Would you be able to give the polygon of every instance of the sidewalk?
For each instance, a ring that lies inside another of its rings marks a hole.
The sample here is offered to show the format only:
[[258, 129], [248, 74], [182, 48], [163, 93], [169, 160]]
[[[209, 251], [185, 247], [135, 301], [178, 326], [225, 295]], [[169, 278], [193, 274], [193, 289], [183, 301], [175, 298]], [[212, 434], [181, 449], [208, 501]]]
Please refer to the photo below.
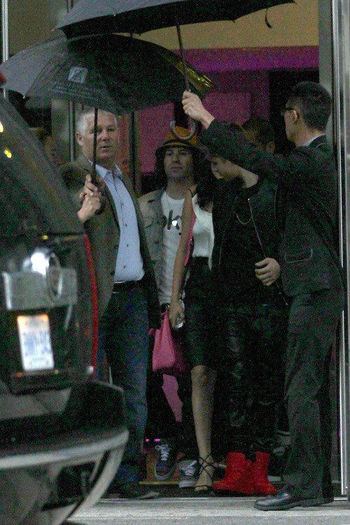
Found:
[[164, 525], [173, 524], [194, 525], [313, 525], [350, 525], [350, 503], [345, 499], [337, 498], [333, 504], [305, 509], [298, 508], [282, 512], [262, 512], [253, 508], [254, 498], [214, 498], [163, 498], [145, 501], [134, 501], [118, 499], [103, 500], [95, 507], [74, 517], [71, 523], [82, 525], [96, 525], [100, 523], [104, 525], [132, 525], [136, 524], [149, 525]]

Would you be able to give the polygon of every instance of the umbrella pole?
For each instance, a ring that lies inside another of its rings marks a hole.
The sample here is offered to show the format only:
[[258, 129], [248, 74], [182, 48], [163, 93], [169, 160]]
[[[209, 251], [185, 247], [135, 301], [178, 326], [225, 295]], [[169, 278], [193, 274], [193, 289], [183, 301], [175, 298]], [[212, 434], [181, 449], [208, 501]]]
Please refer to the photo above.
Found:
[[[137, 160], [136, 157], [137, 150], [136, 137], [136, 116], [134, 111], [130, 113], [129, 125], [130, 123], [129, 134], [129, 169], [130, 175], [134, 190], [137, 192], [138, 188], [136, 177], [137, 176], [136, 169]], [[130, 38], [132, 39], [134, 38], [134, 34], [130, 32]]]
[[[185, 89], [190, 92], [190, 89], [188, 77], [183, 44], [180, 25], [177, 19], [176, 21], [176, 26], [178, 39], [179, 43], [180, 53], [182, 61], [184, 76]], [[193, 137], [196, 132], [196, 122], [189, 118], [188, 121], [188, 126], [191, 132], [186, 136], [179, 136], [176, 131], [176, 121], [171, 121], [170, 127], [174, 135], [178, 138], [184, 140], [188, 140]]]
[[96, 160], [97, 148], [97, 135], [98, 115], [98, 108], [94, 107], [94, 123], [93, 144], [93, 164], [91, 178], [91, 182], [95, 185], [97, 184], [96, 167], [97, 158]]
[[184, 81], [186, 90], [190, 91], [189, 83], [186, 66], [184, 50], [181, 32], [180, 26], [177, 20], [176, 24], [177, 34], [179, 43], [180, 53], [182, 61], [184, 73]]

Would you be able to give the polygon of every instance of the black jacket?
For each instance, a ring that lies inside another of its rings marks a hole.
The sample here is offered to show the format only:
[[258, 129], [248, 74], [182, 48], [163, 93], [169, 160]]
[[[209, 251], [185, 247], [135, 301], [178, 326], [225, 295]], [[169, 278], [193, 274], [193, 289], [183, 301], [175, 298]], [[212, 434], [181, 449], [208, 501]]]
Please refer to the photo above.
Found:
[[337, 195], [336, 172], [333, 153], [324, 136], [318, 137], [307, 147], [298, 147], [285, 157], [263, 153], [247, 142], [242, 134], [230, 131], [226, 126], [214, 120], [208, 128], [201, 133], [201, 140], [211, 151], [224, 157], [259, 175], [264, 175], [271, 179], [277, 178], [278, 190], [276, 216], [283, 232], [283, 236], [279, 251], [279, 258], [283, 287], [286, 294], [292, 296], [332, 287], [343, 287], [337, 251]]
[[[269, 180], [265, 179], [255, 187], [255, 191], [247, 198], [251, 217], [250, 227], [254, 233], [250, 235], [253, 243], [252, 250], [248, 250], [249, 256], [253, 255], [254, 259], [247, 271], [245, 284], [235, 282], [240, 276], [236, 274], [235, 263], [240, 254], [236, 254], [237, 246], [232, 241], [232, 228], [239, 210], [239, 206], [241, 191], [229, 182], [223, 184], [214, 199], [213, 218], [215, 241], [212, 258], [212, 271], [226, 290], [226, 284], [230, 288], [229, 282], [233, 283], [233, 289], [246, 290], [256, 288], [256, 293], [261, 286], [261, 295], [267, 295], [266, 290], [256, 277], [254, 271], [256, 262], [266, 257], [271, 257], [278, 260], [278, 249], [281, 239], [274, 216], [274, 208], [276, 189], [276, 184], [271, 184]], [[238, 266], [242, 269], [249, 261], [240, 261]], [[274, 286], [272, 290], [276, 291]], [[256, 254], [252, 253], [256, 250]]]

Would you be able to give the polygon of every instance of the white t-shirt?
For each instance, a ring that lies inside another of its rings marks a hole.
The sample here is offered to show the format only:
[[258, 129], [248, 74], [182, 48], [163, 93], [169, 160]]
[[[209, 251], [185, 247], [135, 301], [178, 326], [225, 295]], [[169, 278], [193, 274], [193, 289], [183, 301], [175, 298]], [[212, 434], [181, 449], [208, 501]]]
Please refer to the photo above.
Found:
[[214, 233], [212, 217], [212, 213], [199, 207], [197, 194], [196, 193], [192, 199], [192, 204], [196, 219], [194, 223], [193, 232], [194, 246], [192, 254], [193, 257], [208, 257], [208, 264], [211, 269], [211, 259], [214, 242]]
[[161, 199], [161, 204], [162, 208], [164, 225], [163, 232], [162, 259], [162, 267], [159, 288], [159, 298], [161, 304], [169, 303], [171, 298], [173, 275], [173, 270], [175, 258], [181, 235], [182, 220], [181, 219], [184, 202], [184, 198], [180, 199], [173, 199], [163, 192]]

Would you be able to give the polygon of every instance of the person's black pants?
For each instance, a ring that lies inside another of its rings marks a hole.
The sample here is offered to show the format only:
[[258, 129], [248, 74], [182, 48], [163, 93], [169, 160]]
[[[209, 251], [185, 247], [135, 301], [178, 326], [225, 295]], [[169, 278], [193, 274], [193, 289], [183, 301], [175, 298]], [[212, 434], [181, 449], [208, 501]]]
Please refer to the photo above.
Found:
[[[150, 336], [150, 356], [147, 377], [147, 393], [148, 417], [146, 431], [146, 437], [151, 438], [158, 438], [171, 439], [175, 441], [179, 449], [189, 458], [194, 458], [198, 456], [198, 451], [195, 436], [191, 397], [192, 391], [190, 370], [183, 375], [177, 378], [178, 386], [178, 396], [182, 404], [182, 419], [181, 423], [177, 423], [171, 407], [163, 390], [163, 374], [152, 372], [152, 351], [154, 343], [154, 338]], [[162, 305], [163, 312], [167, 305]]]
[[153, 372], [150, 364], [147, 376], [147, 393], [148, 417], [146, 431], [146, 437], [150, 438], [177, 439], [178, 430], [175, 416], [162, 387], [163, 385], [163, 374]]
[[274, 442], [277, 405], [283, 401], [283, 361], [286, 343], [286, 336], [288, 316], [286, 307], [276, 299], [276, 304], [223, 304], [219, 311], [220, 327], [220, 351], [218, 363], [218, 373], [214, 413], [213, 438], [215, 448], [223, 454], [233, 451], [238, 451], [248, 455], [257, 451], [271, 452]]
[[288, 346], [286, 360], [285, 392], [291, 439], [291, 449], [284, 475], [285, 482], [294, 489], [296, 495], [308, 498], [316, 498], [331, 495], [330, 461], [331, 457], [331, 411], [329, 391], [329, 368], [332, 344], [335, 340], [336, 330], [343, 306], [343, 292], [337, 289], [330, 289], [297, 296], [292, 299], [289, 318], [288, 337]]

